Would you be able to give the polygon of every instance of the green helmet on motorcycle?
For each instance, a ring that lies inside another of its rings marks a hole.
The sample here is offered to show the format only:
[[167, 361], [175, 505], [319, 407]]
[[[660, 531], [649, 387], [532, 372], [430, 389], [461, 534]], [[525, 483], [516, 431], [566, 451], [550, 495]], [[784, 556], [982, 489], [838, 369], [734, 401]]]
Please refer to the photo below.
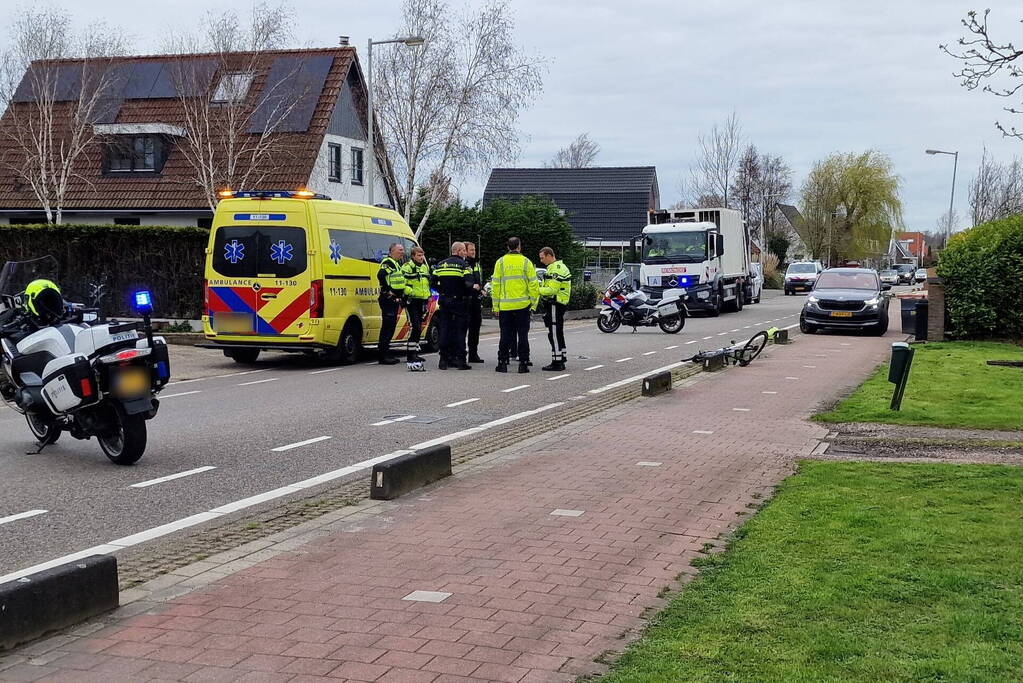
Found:
[[65, 307], [64, 300], [58, 286], [50, 280], [38, 279], [31, 282], [26, 288], [25, 293], [27, 311], [44, 323], [50, 323], [60, 319], [64, 313]]

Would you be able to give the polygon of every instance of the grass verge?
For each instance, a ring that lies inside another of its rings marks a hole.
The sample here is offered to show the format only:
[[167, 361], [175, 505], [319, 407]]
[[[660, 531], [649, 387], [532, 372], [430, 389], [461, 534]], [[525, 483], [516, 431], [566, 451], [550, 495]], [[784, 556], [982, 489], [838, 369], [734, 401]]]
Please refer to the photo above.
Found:
[[642, 639], [631, 646], [603, 680], [607, 683], [667, 681], [848, 681], [909, 680], [1018, 681], [1023, 667], [1023, 564], [1017, 560], [1023, 539], [1023, 467], [810, 462], [783, 483], [775, 499], [738, 531], [727, 552], [703, 559], [701, 574], [654, 621]]
[[1023, 429], [1023, 368], [987, 366], [986, 360], [1023, 360], [1023, 347], [1010, 344], [991, 342], [944, 342], [917, 346], [912, 368], [901, 411], [890, 411], [889, 406], [894, 386], [887, 381], [888, 365], [884, 365], [851, 395], [830, 411], [817, 415], [814, 419], [826, 422], [867, 422], [944, 427], [988, 429]]

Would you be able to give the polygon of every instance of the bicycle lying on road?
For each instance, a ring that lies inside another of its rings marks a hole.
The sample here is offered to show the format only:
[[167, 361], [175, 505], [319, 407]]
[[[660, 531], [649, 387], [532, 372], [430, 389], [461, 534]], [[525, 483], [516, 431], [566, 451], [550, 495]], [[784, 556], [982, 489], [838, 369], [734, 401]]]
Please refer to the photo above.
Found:
[[747, 366], [761, 353], [768, 343], [768, 331], [760, 331], [744, 343], [737, 343], [733, 340], [730, 346], [710, 351], [700, 351], [692, 357], [683, 359], [683, 362], [691, 361], [696, 363], [700, 363], [713, 358], [724, 357], [724, 364], [738, 365], [743, 367]]

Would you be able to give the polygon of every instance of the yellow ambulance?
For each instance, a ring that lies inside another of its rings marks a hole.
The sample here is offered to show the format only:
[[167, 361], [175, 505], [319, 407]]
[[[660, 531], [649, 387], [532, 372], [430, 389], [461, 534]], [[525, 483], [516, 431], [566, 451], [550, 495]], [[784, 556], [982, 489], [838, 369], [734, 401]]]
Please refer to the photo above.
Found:
[[[408, 256], [415, 243], [412, 231], [402, 217], [392, 210], [333, 200], [306, 190], [290, 191], [223, 191], [215, 213], [205, 258], [204, 315], [205, 348], [217, 348], [239, 363], [254, 363], [262, 350], [317, 352], [330, 362], [354, 362], [363, 347], [377, 344], [381, 325], [377, 271], [391, 244], [402, 243]], [[436, 348], [437, 331], [432, 322], [437, 303], [435, 294], [430, 300], [424, 328], [424, 346]], [[409, 319], [401, 311], [393, 343], [403, 343], [410, 335]]]

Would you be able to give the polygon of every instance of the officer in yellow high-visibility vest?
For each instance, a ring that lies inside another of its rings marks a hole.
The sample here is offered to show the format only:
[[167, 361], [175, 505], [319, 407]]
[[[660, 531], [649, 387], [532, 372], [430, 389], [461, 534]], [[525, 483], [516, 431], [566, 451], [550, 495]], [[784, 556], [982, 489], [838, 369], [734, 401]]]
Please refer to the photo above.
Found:
[[543, 280], [540, 284], [539, 291], [544, 312], [544, 322], [548, 330], [548, 337], [552, 352], [552, 363], [541, 369], [545, 371], [562, 371], [566, 370], [567, 356], [564, 334], [564, 320], [571, 294], [571, 271], [562, 261], [557, 260], [554, 250], [549, 247], [543, 247], [539, 253], [539, 259], [546, 269]]
[[411, 260], [403, 265], [402, 270], [406, 281], [405, 296], [407, 313], [410, 325], [410, 333], [407, 345], [407, 363], [423, 363], [424, 359], [419, 355], [422, 327], [427, 311], [427, 305], [431, 295], [430, 283], [431, 277], [431, 267], [426, 263], [424, 250], [419, 246], [413, 246], [411, 250]]
[[495, 265], [492, 281], [492, 298], [494, 310], [499, 314], [500, 337], [497, 372], [507, 372], [513, 337], [517, 339], [519, 373], [528, 373], [530, 354], [528, 336], [531, 311], [536, 309], [539, 297], [539, 286], [534, 265], [521, 252], [521, 240], [517, 237], [510, 237], [507, 244], [508, 253], [500, 258]]
[[396, 327], [398, 313], [405, 294], [406, 281], [401, 267], [405, 256], [402, 243], [392, 243], [389, 248], [388, 255], [382, 259], [377, 275], [380, 292], [378, 299], [382, 317], [378, 347], [378, 363], [391, 366], [401, 361], [390, 353], [390, 346]]

